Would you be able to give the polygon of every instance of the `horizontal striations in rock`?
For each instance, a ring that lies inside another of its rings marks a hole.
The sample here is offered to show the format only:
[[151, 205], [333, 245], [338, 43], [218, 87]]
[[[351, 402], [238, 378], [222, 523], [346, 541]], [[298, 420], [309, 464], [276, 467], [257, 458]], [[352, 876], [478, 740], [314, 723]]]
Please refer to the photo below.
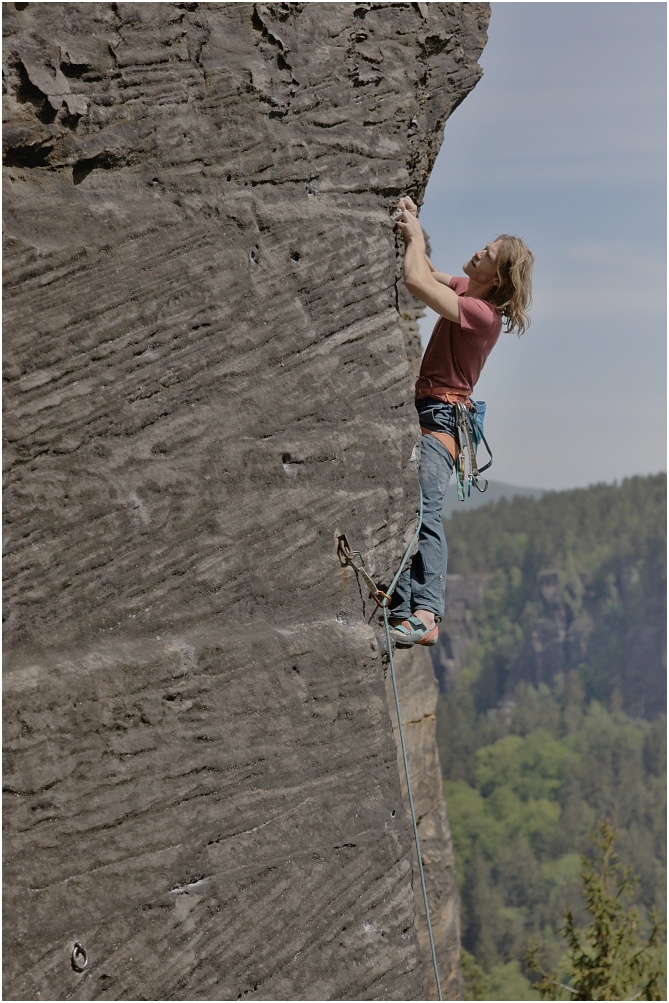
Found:
[[[421, 198], [447, 116], [477, 81], [488, 13], [486, 4], [34, 4], [7, 4], [4, 20], [5, 364], [6, 853], [5, 993], [14, 999], [415, 999], [423, 992], [411, 889], [410, 830], [403, 812], [380, 661], [366, 591], [336, 557], [337, 536], [345, 532], [378, 580], [389, 582], [414, 526], [417, 476], [410, 460], [418, 435], [398, 307], [393, 201], [403, 190]], [[84, 972], [73, 971], [70, 954], [76, 941], [89, 953]]]
[[[80, 941], [89, 949], [97, 983], [70, 998], [133, 998], [138, 982], [152, 998], [232, 998], [257, 989], [259, 998], [309, 998], [314, 978], [327, 998], [351, 998], [358, 966], [388, 999], [415, 965], [411, 908], [403, 893], [409, 870], [407, 820], [400, 810], [393, 747], [386, 730], [387, 713], [373, 630], [322, 623], [316, 626], [330, 654], [327, 674], [309, 652], [308, 630], [296, 627], [259, 635], [252, 649], [242, 642], [225, 647], [200, 635], [198, 652], [183, 636], [89, 649], [84, 655], [54, 656], [47, 671], [27, 663], [5, 679], [5, 702], [23, 708], [5, 733], [5, 819], [20, 839], [20, 852], [9, 852], [5, 860], [6, 907], [12, 919], [5, 970], [20, 998], [32, 998], [41, 985], [57, 986], [67, 999], [77, 982], [62, 941]], [[52, 941], [56, 917], [60, 927], [56, 947], [36, 964], [31, 945]], [[185, 964], [195, 968], [182, 995], [177, 986]], [[188, 951], [180, 960], [172, 955], [181, 946]]]
[[[433, 936], [443, 999], [462, 999], [462, 981], [459, 962], [460, 942], [459, 896], [457, 887], [454, 856], [445, 800], [436, 737], [436, 709], [439, 690], [428, 651], [419, 647], [396, 651], [394, 656], [396, 675], [413, 797]], [[438, 1000], [422, 891], [414, 850], [413, 855], [414, 885], [418, 922], [418, 932], [423, 959], [423, 1000]], [[403, 797], [408, 811], [408, 800], [391, 676], [389, 671], [386, 676], [386, 687], [396, 741]]]

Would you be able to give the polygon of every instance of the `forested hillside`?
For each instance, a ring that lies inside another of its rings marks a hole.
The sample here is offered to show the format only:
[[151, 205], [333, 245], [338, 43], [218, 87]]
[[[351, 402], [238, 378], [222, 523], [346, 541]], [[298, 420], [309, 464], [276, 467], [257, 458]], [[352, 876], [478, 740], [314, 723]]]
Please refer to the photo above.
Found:
[[479, 647], [469, 652], [471, 667], [476, 669], [475, 699], [478, 711], [493, 707], [521, 681], [550, 684], [555, 675], [577, 668], [587, 696], [607, 701], [618, 688], [626, 711], [635, 716], [652, 717], [663, 709], [666, 696], [665, 657], [666, 525], [666, 475], [625, 480], [621, 485], [599, 485], [575, 491], [546, 493], [541, 499], [515, 498], [468, 513], [456, 514], [446, 524], [449, 547], [449, 573], [491, 573], [483, 614], [479, 619]]
[[598, 817], [609, 817], [619, 830], [619, 856], [640, 875], [635, 897], [645, 917], [653, 906], [664, 910], [666, 733], [664, 667], [665, 553], [665, 475], [551, 494], [538, 500], [519, 498], [455, 516], [448, 521], [449, 571], [490, 575], [483, 603], [475, 614], [476, 639], [439, 706], [438, 737], [461, 893], [463, 946], [472, 956], [469, 999], [534, 999], [521, 959], [534, 936], [548, 943], [550, 965], [558, 962], [562, 948], [559, 932], [565, 908], [579, 908], [579, 856], [587, 847], [587, 835]]

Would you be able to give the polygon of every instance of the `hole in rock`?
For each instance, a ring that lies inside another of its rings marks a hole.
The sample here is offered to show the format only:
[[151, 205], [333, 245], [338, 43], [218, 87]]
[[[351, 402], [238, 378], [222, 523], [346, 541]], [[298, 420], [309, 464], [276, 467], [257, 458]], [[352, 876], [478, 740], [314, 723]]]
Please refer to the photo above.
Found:
[[251, 24], [254, 30], [258, 31], [262, 34], [266, 34], [266, 28], [258, 12], [254, 7], [253, 13], [251, 19]]
[[74, 165], [72, 175], [74, 185], [79, 185], [94, 169], [97, 166], [95, 158], [92, 158], [79, 161]]
[[19, 147], [7, 150], [4, 159], [4, 164], [11, 167], [28, 168], [32, 168], [48, 166], [47, 159], [53, 148], [50, 144], [41, 146], [33, 146]]
[[87, 63], [74, 63], [61, 61], [60, 66], [62, 73], [69, 78], [81, 78], [85, 72], [91, 68]]
[[296, 251], [292, 251], [290, 256], [292, 261], [299, 261], [301, 257], [300, 253]]
[[123, 162], [120, 158], [106, 151], [91, 158], [85, 158], [77, 162], [73, 168], [73, 181], [74, 185], [78, 185], [95, 169], [112, 169], [122, 166]]

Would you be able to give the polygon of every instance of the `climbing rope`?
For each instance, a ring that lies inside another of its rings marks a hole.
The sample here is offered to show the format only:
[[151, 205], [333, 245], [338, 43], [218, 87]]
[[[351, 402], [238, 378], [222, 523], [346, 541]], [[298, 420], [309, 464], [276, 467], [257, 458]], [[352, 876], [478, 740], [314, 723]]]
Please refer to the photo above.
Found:
[[338, 552], [341, 561], [355, 568], [370, 588], [370, 594], [378, 606], [382, 609], [385, 633], [398, 725], [404, 770], [405, 774], [422, 894], [424, 903], [427, 927], [436, 984], [438, 1000], [443, 1000], [430, 915], [418, 833], [416, 816], [412, 793], [406, 748], [402, 723], [402, 718], [393, 655], [388, 616], [388, 605], [419, 534], [423, 515], [423, 497], [419, 487], [419, 504], [417, 528], [404, 554], [397, 572], [386, 592], [381, 591], [364, 568], [356, 564], [351, 558], [358, 556], [364, 565], [364, 559], [361, 553], [351, 551], [345, 536], [339, 537]]

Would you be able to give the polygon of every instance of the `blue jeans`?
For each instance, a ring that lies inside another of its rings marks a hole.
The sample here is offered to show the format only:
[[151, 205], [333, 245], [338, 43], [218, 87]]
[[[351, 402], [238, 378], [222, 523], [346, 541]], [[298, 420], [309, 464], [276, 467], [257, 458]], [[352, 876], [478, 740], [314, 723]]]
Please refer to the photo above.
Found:
[[[444, 445], [432, 435], [426, 434], [421, 436], [421, 450], [419, 472], [419, 480], [423, 496], [423, 517], [419, 534], [418, 549], [401, 575], [389, 608], [392, 617], [407, 618], [417, 609], [431, 610], [440, 620], [444, 615], [447, 556], [447, 547], [442, 520], [443, 502], [454, 466], [454, 460]], [[435, 401], [419, 401], [417, 405], [422, 427], [440, 426], [434, 429], [451, 433], [451, 418], [454, 408], [450, 405], [440, 405], [444, 410], [441, 414], [434, 408], [426, 408]], [[424, 421], [424, 413], [428, 409], [431, 417], [437, 416], [438, 421]]]

